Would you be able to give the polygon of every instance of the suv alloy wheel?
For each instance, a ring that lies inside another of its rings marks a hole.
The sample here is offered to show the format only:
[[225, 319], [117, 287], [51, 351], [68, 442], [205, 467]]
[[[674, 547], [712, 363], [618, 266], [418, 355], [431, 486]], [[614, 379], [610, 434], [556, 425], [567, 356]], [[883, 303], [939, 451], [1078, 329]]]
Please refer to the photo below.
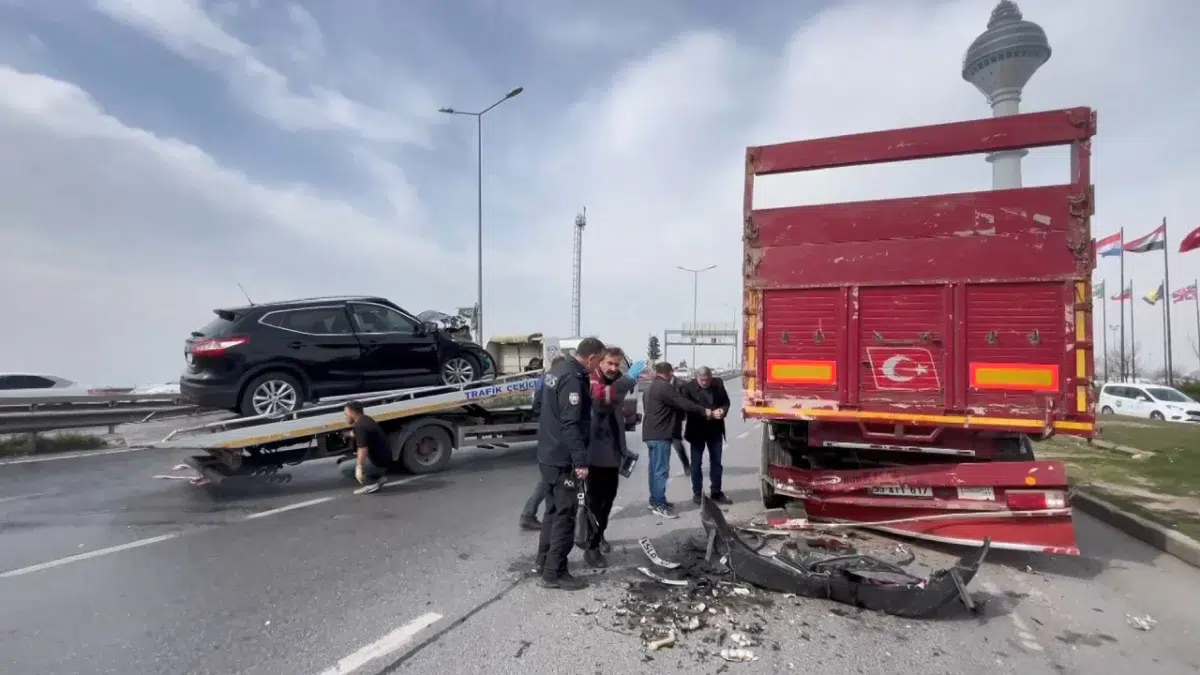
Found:
[[460, 355], [448, 359], [442, 364], [440, 376], [444, 385], [457, 385], [469, 383], [479, 378], [478, 369], [473, 360], [466, 356]]
[[302, 403], [301, 386], [290, 376], [283, 373], [268, 373], [254, 379], [246, 389], [242, 402], [242, 413], [246, 416], [269, 415], [279, 415], [289, 413], [298, 409]]

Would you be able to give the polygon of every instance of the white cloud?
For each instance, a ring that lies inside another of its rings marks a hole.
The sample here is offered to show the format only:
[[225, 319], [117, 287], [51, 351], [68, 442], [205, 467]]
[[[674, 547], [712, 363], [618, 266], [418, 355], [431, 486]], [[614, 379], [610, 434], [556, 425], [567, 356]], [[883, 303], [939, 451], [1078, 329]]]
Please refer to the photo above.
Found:
[[[432, 95], [412, 82], [406, 88], [404, 109], [379, 108], [350, 97], [333, 87], [316, 84], [297, 86], [280, 70], [263, 61], [256, 50], [226, 30], [202, 5], [201, 0], [93, 0], [95, 9], [110, 18], [157, 41], [180, 56], [204, 65], [227, 78], [229, 84], [256, 112], [288, 130], [301, 131], [332, 131], [352, 134], [369, 141], [422, 144], [427, 142], [427, 129], [436, 109]], [[319, 58], [323, 45], [323, 36], [312, 15], [298, 5], [288, 3], [285, 16], [297, 29], [285, 49], [292, 59]]]
[[[440, 215], [456, 205], [423, 202], [404, 177], [420, 166], [395, 166], [372, 151], [369, 140], [419, 140], [419, 122], [385, 120], [356, 112], [262, 64], [255, 51], [216, 24], [193, 23], [182, 3], [101, 0], [112, 15], [159, 38], [178, 53], [225, 73], [254, 109], [286, 128], [336, 130], [386, 190], [391, 206], [384, 214], [309, 187], [272, 185], [219, 162], [199, 148], [132, 127], [104, 114], [77, 86], [30, 74], [0, 69], [0, 191], [4, 287], [30, 290], [0, 295], [0, 314], [30, 328], [0, 336], [0, 367], [30, 367], [90, 379], [166, 379], [177, 369], [180, 343], [212, 307], [238, 302], [237, 279], [257, 297], [377, 291], [416, 309], [468, 305], [474, 296], [474, 238], [434, 244]], [[808, 18], [779, 17], [795, 24], [786, 45], [721, 29], [668, 35], [637, 58], [588, 83], [586, 94], [533, 121], [489, 152], [487, 173], [487, 332], [566, 331], [569, 324], [571, 223], [580, 206], [589, 207], [584, 260], [583, 328], [640, 353], [647, 335], [691, 320], [691, 277], [674, 267], [719, 265], [700, 277], [700, 321], [732, 321], [740, 306], [742, 161], [745, 145], [986, 116], [986, 102], [958, 76], [962, 53], [986, 22], [989, 3], [912, 1], [845, 3]], [[1023, 2], [1025, 15], [1046, 27], [1055, 55], [1026, 89], [1025, 110], [1091, 105], [1101, 114], [1093, 161], [1098, 207], [1092, 228], [1100, 236], [1124, 224], [1132, 234], [1151, 229], [1165, 214], [1175, 241], [1200, 221], [1189, 197], [1200, 157], [1200, 141], [1191, 131], [1200, 97], [1177, 83], [1200, 51], [1187, 31], [1200, 11], [1186, 4], [1112, 2], [1104, 13], [1082, 0]], [[795, 203], [987, 188], [991, 172], [981, 157], [771, 180], [763, 203]], [[1065, 153], [1040, 151], [1025, 160], [1029, 184], [1056, 182], [1067, 174]], [[1142, 289], [1158, 285], [1158, 258], [1131, 256], [1126, 267]], [[1158, 355], [1156, 311], [1138, 302], [1139, 343]], [[1175, 280], [1194, 277], [1195, 259], [1175, 256]], [[725, 362], [727, 351], [701, 351], [702, 361]], [[1185, 340], [1177, 337], [1176, 360], [1191, 363]], [[1190, 333], [1190, 308], [1176, 324], [1178, 334]], [[1101, 266], [1115, 288], [1113, 262]], [[690, 358], [690, 351], [672, 349], [670, 358]]]

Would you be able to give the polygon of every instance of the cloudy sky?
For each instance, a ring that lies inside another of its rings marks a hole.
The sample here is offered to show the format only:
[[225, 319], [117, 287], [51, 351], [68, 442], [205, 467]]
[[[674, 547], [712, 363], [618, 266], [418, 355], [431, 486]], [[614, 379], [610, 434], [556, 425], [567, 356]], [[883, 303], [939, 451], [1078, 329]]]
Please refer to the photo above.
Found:
[[[583, 329], [642, 353], [648, 335], [691, 320], [691, 277], [675, 267], [719, 265], [700, 278], [700, 321], [732, 321], [740, 308], [741, 171], [745, 145], [986, 116], [985, 100], [958, 76], [964, 49], [986, 24], [990, 0], [815, 2], [681, 0], [582, 2], [554, 0], [0, 0], [0, 370], [45, 371], [94, 383], [165, 382], [181, 370], [183, 339], [218, 307], [243, 303], [239, 281], [256, 301], [335, 293], [381, 293], [413, 311], [470, 305], [475, 295], [475, 131], [472, 119], [437, 114], [438, 107], [481, 108], [518, 85], [526, 92], [487, 115], [484, 126], [485, 332], [569, 331], [572, 221], [583, 205], [589, 212], [583, 266]], [[1193, 87], [1200, 5], [1182, 0], [1028, 0], [1020, 7], [1049, 34], [1055, 54], [1026, 89], [1025, 110], [1091, 105], [1101, 113], [1095, 158], [1098, 237], [1124, 225], [1132, 238], [1166, 217], [1175, 240], [1200, 223], [1194, 192], [1200, 175], [1200, 92]], [[980, 189], [990, 186], [990, 166], [973, 157], [771, 181], [759, 206]], [[1026, 184], [1062, 183], [1068, 170], [1064, 152], [1038, 151], [1025, 161]], [[1139, 341], [1154, 362], [1162, 359], [1157, 309], [1138, 301]], [[1159, 257], [1131, 256], [1127, 265], [1139, 296], [1160, 281]], [[1177, 359], [1193, 369], [1194, 312], [1181, 304], [1177, 322]], [[1175, 258], [1171, 274], [1190, 283], [1200, 269], [1200, 253]], [[728, 353], [713, 351], [700, 359], [724, 364]], [[1116, 262], [1101, 266], [1115, 290]]]

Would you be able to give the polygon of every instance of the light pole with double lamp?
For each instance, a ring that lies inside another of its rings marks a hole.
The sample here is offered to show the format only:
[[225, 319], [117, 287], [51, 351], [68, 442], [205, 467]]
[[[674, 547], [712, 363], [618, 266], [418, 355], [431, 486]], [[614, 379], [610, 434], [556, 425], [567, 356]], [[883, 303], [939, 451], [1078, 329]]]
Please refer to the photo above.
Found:
[[508, 92], [504, 97], [478, 112], [463, 111], [448, 107], [442, 108], [438, 112], [453, 115], [473, 116], [477, 122], [477, 236], [478, 240], [477, 267], [477, 301], [474, 314], [477, 335], [473, 336], [479, 344], [484, 344], [483, 330], [483, 223], [482, 180], [482, 120], [484, 115], [506, 101], [515, 97], [523, 92], [523, 87], [518, 87]]
[[696, 338], [697, 324], [698, 294], [698, 278], [700, 273], [714, 269], [718, 265], [712, 265], [701, 269], [692, 269], [677, 265], [677, 269], [694, 274], [694, 280], [693, 307], [692, 352], [692, 360], [689, 365], [689, 371], [694, 372], [697, 367], [696, 356], [697, 336]]

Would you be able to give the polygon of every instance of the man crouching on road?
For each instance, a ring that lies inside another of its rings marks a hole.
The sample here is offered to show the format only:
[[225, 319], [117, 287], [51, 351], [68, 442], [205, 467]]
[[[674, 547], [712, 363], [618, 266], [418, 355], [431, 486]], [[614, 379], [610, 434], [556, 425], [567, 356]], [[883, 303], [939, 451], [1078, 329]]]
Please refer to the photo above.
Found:
[[619, 485], [619, 469], [627, 452], [622, 405], [624, 398], [635, 388], [637, 376], [645, 367], [644, 360], [634, 364], [626, 376], [620, 370], [625, 358], [623, 351], [615, 346], [605, 349], [599, 367], [591, 373], [590, 384], [593, 403], [588, 459], [587, 494], [589, 509], [597, 522], [597, 528], [589, 546], [584, 552], [584, 560], [590, 566], [600, 568], [608, 567], [605, 555], [612, 550], [606, 539], [605, 533]]
[[536, 570], [541, 576], [541, 585], [546, 588], [577, 590], [586, 586], [585, 582], [568, 574], [567, 559], [574, 544], [575, 516], [579, 491], [588, 476], [588, 445], [592, 420], [592, 401], [588, 374], [599, 365], [605, 346], [599, 339], [589, 337], [581, 341], [573, 356], [549, 371], [544, 380], [537, 441], [539, 469], [547, 489], [546, 506], [536, 559]]
[[[351, 426], [351, 433], [356, 451], [356, 459], [352, 475], [362, 487], [356, 490], [354, 494], [367, 494], [377, 492], [383, 487], [386, 481], [386, 472], [384, 468], [392, 462], [390, 442], [380, 426], [374, 419], [364, 413], [363, 405], [358, 401], [351, 401], [345, 404], [344, 413], [347, 421]], [[350, 462], [343, 462], [341, 469], [345, 475], [350, 476]]]

